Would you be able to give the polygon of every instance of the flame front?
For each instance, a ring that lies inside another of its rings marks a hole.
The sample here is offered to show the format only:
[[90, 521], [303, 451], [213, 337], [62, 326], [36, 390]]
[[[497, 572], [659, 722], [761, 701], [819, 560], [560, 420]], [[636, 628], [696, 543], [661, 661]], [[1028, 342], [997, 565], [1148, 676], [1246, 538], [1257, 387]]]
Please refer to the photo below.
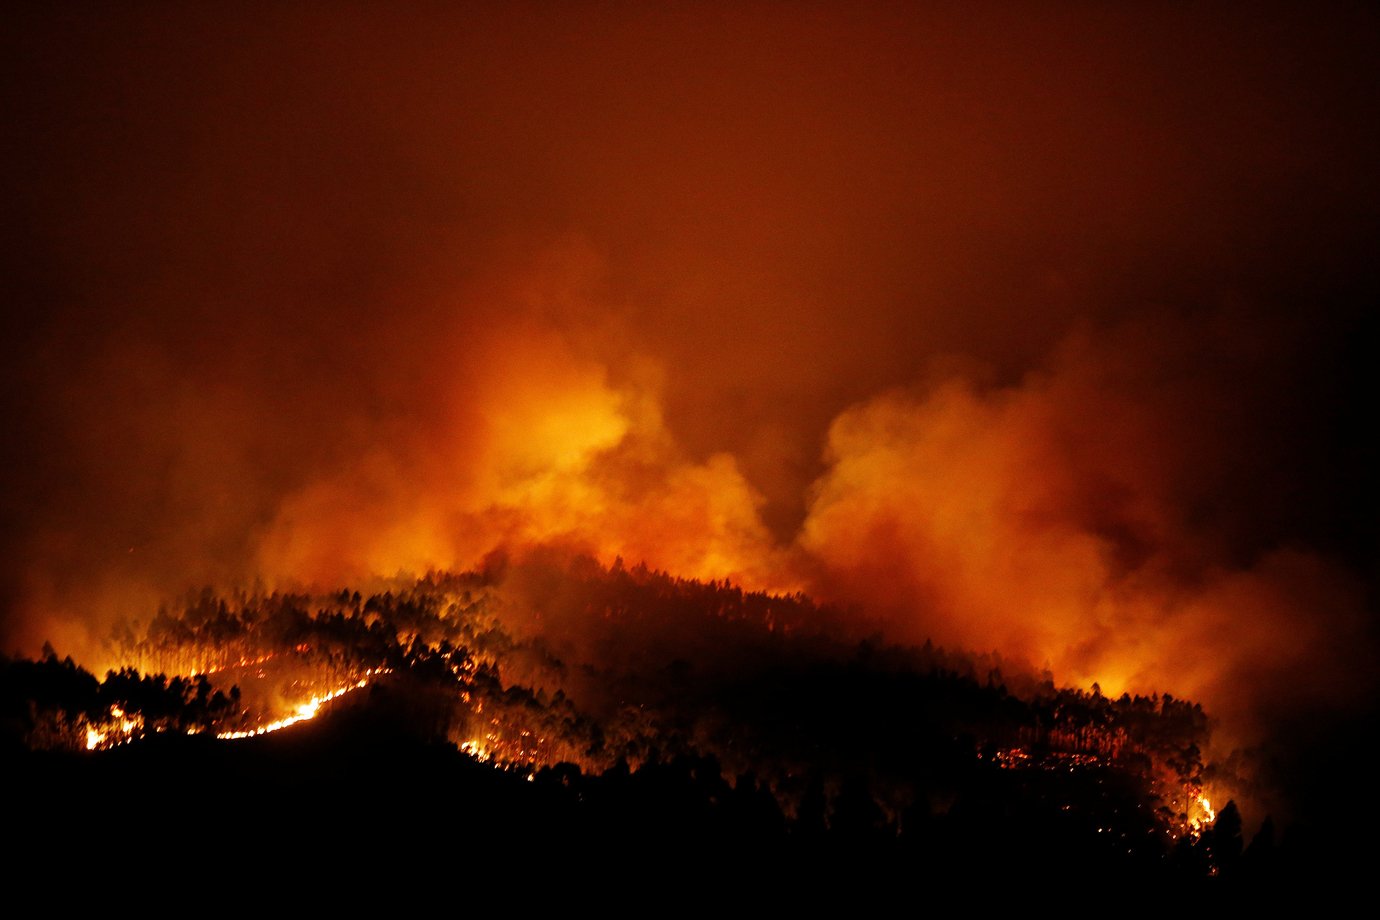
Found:
[[128, 714], [118, 706], [111, 706], [108, 712], [108, 718], [102, 723], [88, 723], [85, 729], [85, 746], [88, 751], [92, 751], [112, 747], [129, 742], [139, 736], [144, 728], [144, 721], [141, 716]]
[[323, 705], [356, 690], [366, 687], [372, 678], [388, 671], [381, 668], [367, 671], [364, 677], [353, 683], [333, 690], [323, 695], [313, 697], [298, 706], [293, 714], [248, 730], [231, 731], [218, 733], [216, 737], [223, 740], [237, 740], [265, 735], [311, 719], [318, 715]]

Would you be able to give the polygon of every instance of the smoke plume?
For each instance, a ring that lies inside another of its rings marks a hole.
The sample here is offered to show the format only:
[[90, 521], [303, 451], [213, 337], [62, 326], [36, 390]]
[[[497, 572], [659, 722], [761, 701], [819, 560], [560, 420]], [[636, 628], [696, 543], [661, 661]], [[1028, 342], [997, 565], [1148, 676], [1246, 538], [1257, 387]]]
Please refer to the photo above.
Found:
[[1248, 737], [1265, 721], [1374, 699], [1374, 465], [1364, 401], [1378, 225], [1375, 11], [1349, 5], [1240, 11], [1153, 5], [1125, 10], [812, 5], [786, 16], [772, 5], [377, 10], [306, 5], [20, 11], [4, 37], [6, 341], [0, 594], [5, 648], [33, 653], [45, 639], [80, 654], [119, 616], [143, 616], [190, 586], [345, 584], [404, 571], [481, 565], [490, 552], [546, 546], [778, 591], [807, 590], [900, 642], [936, 641], [998, 651], [1077, 682], [1196, 695]]

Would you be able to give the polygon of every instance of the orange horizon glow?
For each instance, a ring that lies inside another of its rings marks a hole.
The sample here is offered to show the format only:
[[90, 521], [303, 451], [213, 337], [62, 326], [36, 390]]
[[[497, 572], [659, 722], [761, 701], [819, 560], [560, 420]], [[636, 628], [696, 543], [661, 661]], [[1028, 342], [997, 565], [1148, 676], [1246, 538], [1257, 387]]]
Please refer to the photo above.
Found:
[[[23, 128], [5, 155], [17, 230], [5, 253], [10, 282], [0, 566], [0, 650], [35, 654], [46, 640], [100, 673], [117, 658], [102, 643], [121, 619], [147, 621], [191, 590], [364, 589], [410, 573], [502, 569], [497, 560], [546, 552], [812, 598], [838, 609], [859, 635], [987, 652], [1103, 694], [1168, 692], [1201, 701], [1234, 744], [1373, 704], [1377, 688], [1373, 525], [1362, 512], [1375, 480], [1367, 426], [1376, 214], [1375, 13], [1362, 5], [1269, 14], [1174, 5], [1114, 8], [815, 3], [799, 16], [769, 4], [702, 3], [665, 8], [457, 5], [397, 19], [378, 7], [115, 10], [75, 17], [32, 10], [15, 30], [10, 122]], [[192, 675], [247, 664], [168, 662]], [[121, 734], [93, 728], [96, 747]]]

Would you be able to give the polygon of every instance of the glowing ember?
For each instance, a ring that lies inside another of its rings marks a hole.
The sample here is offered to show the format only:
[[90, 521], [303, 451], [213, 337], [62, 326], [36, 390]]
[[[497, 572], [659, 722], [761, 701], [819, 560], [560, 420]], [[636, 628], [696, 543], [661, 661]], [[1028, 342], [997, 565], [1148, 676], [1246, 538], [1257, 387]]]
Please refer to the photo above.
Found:
[[463, 742], [459, 746], [460, 750], [473, 757], [480, 762], [487, 762], [492, 756], [485, 741], [475, 739], [471, 739]]
[[[276, 653], [269, 652], [253, 657], [243, 657], [231, 662], [225, 662], [199, 669], [194, 669], [189, 672], [189, 676], [195, 677], [201, 674], [210, 675], [234, 669], [242, 669], [254, 667], [267, 663], [276, 657]], [[302, 646], [298, 646], [297, 650], [301, 650]]]
[[144, 722], [141, 716], [128, 714], [119, 706], [111, 706], [106, 719], [85, 726], [85, 748], [90, 751], [106, 749], [129, 742], [142, 733]]
[[352, 684], [341, 687], [321, 696], [315, 696], [300, 705], [292, 715], [257, 727], [253, 729], [218, 733], [216, 737], [223, 740], [237, 740], [259, 736], [280, 730], [313, 718], [318, 714], [322, 705], [368, 685], [370, 678], [388, 670], [380, 668], [366, 671], [364, 677]]

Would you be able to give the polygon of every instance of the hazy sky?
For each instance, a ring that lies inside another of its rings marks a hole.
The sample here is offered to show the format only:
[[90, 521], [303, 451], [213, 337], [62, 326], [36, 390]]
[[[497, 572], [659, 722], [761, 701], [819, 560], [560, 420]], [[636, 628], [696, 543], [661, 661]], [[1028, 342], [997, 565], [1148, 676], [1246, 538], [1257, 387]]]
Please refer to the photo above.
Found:
[[[1365, 437], [1376, 281], [1379, 42], [1374, 7], [1177, 4], [139, 4], [34, 5], [12, 15], [0, 43], [4, 81], [5, 292], [4, 599], [14, 648], [208, 580], [350, 579], [372, 571], [467, 564], [497, 543], [561, 540], [703, 576], [726, 575], [867, 606], [907, 640], [926, 634], [1053, 659], [1074, 676], [1185, 680], [1193, 689], [1286, 673], [1374, 640], [1374, 456]], [[1245, 630], [1262, 644], [1220, 668], [1218, 638]], [[1181, 662], [1174, 646], [1206, 641], [1204, 657]]]

